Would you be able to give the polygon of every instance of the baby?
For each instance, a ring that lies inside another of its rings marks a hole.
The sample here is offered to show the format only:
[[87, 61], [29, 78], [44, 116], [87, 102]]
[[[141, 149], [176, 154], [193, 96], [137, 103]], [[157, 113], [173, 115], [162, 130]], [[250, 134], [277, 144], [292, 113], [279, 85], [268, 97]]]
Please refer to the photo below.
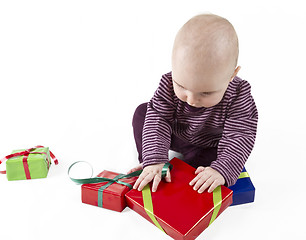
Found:
[[[235, 183], [244, 165], [252, 150], [255, 140], [257, 127], [258, 115], [255, 103], [252, 97], [250, 84], [236, 76], [240, 69], [237, 63], [239, 49], [237, 35], [231, 23], [222, 17], [210, 14], [203, 14], [192, 18], [180, 29], [175, 39], [172, 54], [172, 72], [163, 75], [158, 88], [150, 102], [141, 105], [136, 109], [133, 120], [134, 135], [139, 156], [140, 165], [130, 170], [129, 173], [143, 168], [143, 171], [134, 185], [134, 189], [142, 190], [144, 186], [153, 180], [152, 191], [155, 192], [161, 180], [161, 173], [164, 163], [168, 162], [168, 153], [169, 149], [182, 153], [184, 157], [184, 161], [196, 168], [195, 177], [190, 183], [193, 189], [201, 193], [206, 190], [211, 193], [218, 185], [231, 186]], [[164, 181], [171, 182], [171, 173], [169, 169]]]

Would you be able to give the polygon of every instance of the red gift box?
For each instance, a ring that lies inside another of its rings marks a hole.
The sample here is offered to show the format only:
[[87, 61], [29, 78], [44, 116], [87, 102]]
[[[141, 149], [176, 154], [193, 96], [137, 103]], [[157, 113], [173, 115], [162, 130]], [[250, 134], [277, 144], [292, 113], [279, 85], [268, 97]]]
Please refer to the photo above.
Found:
[[204, 192], [201, 195], [188, 184], [195, 176], [195, 168], [176, 158], [169, 161], [173, 166], [171, 173], [171, 184], [161, 181], [156, 192], [151, 192], [148, 184], [146, 189], [141, 192], [133, 189], [126, 194], [127, 205], [146, 219], [160, 228], [168, 235], [177, 240], [189, 240], [194, 239], [212, 223], [232, 202], [232, 191], [224, 186], [217, 187], [213, 193]]
[[[112, 210], [120, 212], [126, 207], [125, 195], [130, 189], [129, 187], [116, 182], [108, 182], [104, 181], [106, 182], [83, 184], [81, 188], [82, 190], [82, 202], [88, 204], [101, 207]], [[104, 170], [106, 171], [101, 172], [97, 177], [101, 177], [106, 178], [113, 179], [120, 174], [113, 172]], [[118, 179], [122, 182], [128, 183], [132, 186], [136, 181], [138, 177], [133, 177], [127, 178]], [[103, 189], [106, 185], [110, 185], [104, 189]]]

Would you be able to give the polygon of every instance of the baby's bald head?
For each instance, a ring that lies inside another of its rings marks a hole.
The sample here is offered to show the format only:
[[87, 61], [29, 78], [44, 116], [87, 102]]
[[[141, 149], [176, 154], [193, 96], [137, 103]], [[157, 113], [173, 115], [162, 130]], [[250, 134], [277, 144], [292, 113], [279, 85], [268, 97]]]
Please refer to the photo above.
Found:
[[223, 18], [212, 14], [203, 14], [192, 18], [180, 29], [175, 39], [172, 55], [172, 79], [174, 83], [174, 90], [177, 97], [193, 106], [201, 106], [208, 107], [213, 106], [220, 102], [226, 90], [229, 83], [236, 75], [241, 67], [236, 68], [238, 56], [238, 39], [235, 30], [230, 22]]
[[190, 61], [194, 63], [200, 63], [201, 66], [205, 65], [210, 68], [219, 66], [218, 67], [226, 65], [230, 67], [234, 70], [237, 64], [238, 54], [238, 39], [235, 30], [229, 21], [221, 17], [211, 14], [203, 14], [194, 17], [187, 22], [183, 26], [179, 31], [175, 39], [173, 50], [172, 59], [174, 63], [179, 59], [176, 58], [181, 58], [185, 61]]

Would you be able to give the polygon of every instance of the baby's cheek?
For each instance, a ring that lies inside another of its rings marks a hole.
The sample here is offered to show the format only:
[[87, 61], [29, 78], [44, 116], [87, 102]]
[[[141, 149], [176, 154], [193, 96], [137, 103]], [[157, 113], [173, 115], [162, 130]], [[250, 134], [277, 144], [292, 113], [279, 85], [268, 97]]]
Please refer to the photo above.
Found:
[[223, 95], [216, 95], [215, 100], [214, 98], [215, 105], [219, 103], [219, 101], [220, 103], [223, 97]]
[[180, 100], [185, 102], [187, 98], [187, 96], [183, 93], [180, 91], [175, 91], [175, 94]]
[[183, 94], [182, 94], [178, 97], [181, 101], [186, 102], [187, 100], [187, 96]]

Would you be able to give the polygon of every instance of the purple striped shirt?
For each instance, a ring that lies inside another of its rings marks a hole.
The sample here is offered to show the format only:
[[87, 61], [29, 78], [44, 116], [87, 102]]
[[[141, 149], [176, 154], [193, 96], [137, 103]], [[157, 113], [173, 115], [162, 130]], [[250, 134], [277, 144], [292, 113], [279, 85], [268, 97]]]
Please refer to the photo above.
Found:
[[171, 135], [174, 134], [183, 140], [204, 148], [211, 147], [217, 147], [217, 159], [211, 163], [211, 167], [219, 172], [225, 179], [227, 186], [231, 186], [236, 182], [243, 167], [253, 148], [256, 136], [258, 114], [256, 106], [251, 93], [251, 85], [246, 81], [236, 77], [230, 83], [220, 103], [212, 107], [206, 108], [195, 108], [180, 100], [176, 96], [173, 89], [172, 75], [171, 72], [162, 76], [159, 86], [150, 102], [148, 103], [143, 132], [143, 167], [154, 164], [167, 162], [171, 141]]

